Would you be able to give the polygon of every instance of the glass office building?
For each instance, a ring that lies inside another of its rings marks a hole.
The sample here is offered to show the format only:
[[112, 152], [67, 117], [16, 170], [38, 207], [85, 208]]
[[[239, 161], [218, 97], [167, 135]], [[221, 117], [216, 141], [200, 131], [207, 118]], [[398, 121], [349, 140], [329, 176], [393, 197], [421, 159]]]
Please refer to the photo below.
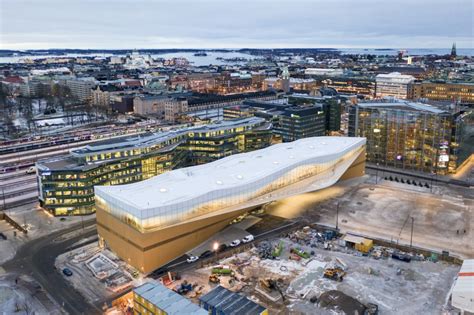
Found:
[[392, 102], [364, 103], [351, 106], [349, 110], [349, 136], [367, 137], [367, 161], [385, 166], [424, 172], [441, 174], [454, 173], [459, 166], [466, 160], [473, 148], [468, 142], [472, 135], [472, 129], [466, 124], [472, 116], [472, 112], [457, 111], [456, 113], [426, 104], [403, 101], [390, 101]]
[[250, 151], [266, 147], [271, 144], [271, 125], [261, 118], [251, 117], [251, 118], [229, 121], [165, 132], [125, 137], [94, 143], [78, 149], [71, 150], [69, 155], [37, 162], [40, 205], [56, 215], [88, 214], [95, 212], [94, 185], [118, 185], [140, 181], [177, 168], [206, 163], [237, 153]]

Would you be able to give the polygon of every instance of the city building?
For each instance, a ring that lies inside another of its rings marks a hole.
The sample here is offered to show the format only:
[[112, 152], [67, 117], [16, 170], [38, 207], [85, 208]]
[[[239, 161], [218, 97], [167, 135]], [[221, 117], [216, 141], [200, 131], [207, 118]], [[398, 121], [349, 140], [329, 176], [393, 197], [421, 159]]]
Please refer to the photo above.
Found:
[[[298, 91], [303, 91], [301, 90], [310, 91], [316, 91], [318, 87], [318, 84], [316, 80], [309, 78], [310, 79], [296, 78], [289, 78], [287, 81], [282, 78], [275, 77], [271, 77], [267, 78], [263, 81], [262, 90], [267, 90], [271, 89], [278, 90], [289, 91], [290, 89]], [[287, 87], [288, 84], [288, 89]]]
[[365, 170], [365, 139], [345, 137], [311, 137], [288, 143], [276, 144], [264, 149], [234, 155], [206, 164], [174, 170], [134, 184], [115, 186], [95, 186], [97, 229], [99, 236], [99, 244], [108, 248], [114, 252], [123, 260], [144, 273], [149, 273], [178, 257], [200, 244], [225, 227], [237, 217], [260, 205], [276, 200], [328, 187], [340, 180], [363, 175]]
[[155, 280], [151, 280], [133, 289], [133, 307], [134, 315], [178, 315], [182, 314], [193, 315], [208, 315], [209, 313], [204, 309], [193, 303], [185, 297], [167, 288], [167, 287]]
[[254, 114], [256, 111], [254, 108], [247, 105], [234, 105], [236, 106], [232, 106], [223, 108], [223, 119], [225, 120], [229, 120], [243, 118], [254, 116]]
[[342, 76], [344, 73], [343, 69], [333, 68], [306, 68], [304, 72], [305, 75], [312, 76], [330, 76], [328, 77]]
[[182, 97], [179, 97], [175, 99], [169, 99], [169, 100], [165, 102], [165, 113], [164, 118], [166, 121], [174, 123], [177, 119], [179, 116], [188, 111], [188, 102], [186, 98]]
[[454, 113], [431, 105], [404, 101], [393, 101], [395, 102], [361, 103], [349, 107], [349, 136], [363, 137], [367, 138], [367, 161], [385, 166], [400, 168], [410, 170], [441, 174], [454, 173], [459, 166], [474, 152], [473, 144], [468, 142], [472, 135], [472, 128], [468, 128], [472, 121], [472, 111]]
[[326, 133], [326, 120], [324, 111], [322, 105], [297, 106], [293, 106], [284, 109], [282, 113], [280, 114], [279, 125], [274, 127], [274, 132], [281, 137], [283, 142], [289, 142], [304, 138], [311, 137], [324, 136]]
[[323, 85], [330, 88], [334, 88], [338, 93], [345, 94], [353, 94], [364, 97], [370, 99], [374, 98], [375, 92], [375, 83], [372, 79], [364, 78], [344, 78], [340, 77], [338, 78], [330, 79], [326, 79], [322, 81]]
[[55, 215], [66, 215], [89, 214], [95, 211], [93, 190], [95, 185], [118, 185], [140, 181], [177, 168], [205, 163], [234, 154], [263, 148], [270, 145], [272, 136], [271, 125], [261, 118], [252, 117], [246, 119], [227, 121], [212, 124], [162, 132], [123, 137], [92, 143], [80, 148], [71, 150], [69, 155], [51, 158], [37, 162], [40, 205]]
[[268, 310], [264, 307], [250, 300], [246, 297], [237, 293], [231, 291], [219, 285], [209, 292], [199, 298], [201, 307], [206, 310], [209, 314], [232, 315], [236, 314], [243, 315], [268, 315]]
[[406, 99], [408, 96], [408, 86], [416, 79], [410, 75], [403, 75], [398, 72], [393, 72], [388, 74], [380, 74], [376, 76], [376, 98], [390, 97], [394, 97], [400, 99]]
[[91, 101], [92, 91], [97, 85], [97, 81], [92, 77], [88, 77], [84, 78], [73, 78], [61, 79], [57, 81], [61, 85], [67, 86], [70, 90], [73, 96], [77, 98], [79, 101], [87, 103]]
[[474, 83], [465, 83], [443, 82], [437, 82], [423, 81], [421, 82], [414, 82], [409, 85], [409, 98], [414, 100], [425, 99], [436, 101], [441, 101], [456, 102], [464, 104], [474, 104]]
[[105, 108], [109, 108], [110, 106], [111, 99], [110, 92], [106, 90], [102, 90], [98, 85], [96, 89], [92, 90], [91, 99], [91, 104], [94, 106]]

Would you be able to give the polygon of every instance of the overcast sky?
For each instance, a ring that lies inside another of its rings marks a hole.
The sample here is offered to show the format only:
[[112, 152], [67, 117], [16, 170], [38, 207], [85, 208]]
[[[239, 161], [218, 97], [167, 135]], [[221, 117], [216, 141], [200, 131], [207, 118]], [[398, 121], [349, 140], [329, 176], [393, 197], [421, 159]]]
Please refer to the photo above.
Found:
[[326, 47], [343, 48], [347, 47], [404, 48], [446, 48], [456, 42], [458, 48], [473, 48], [473, 0], [229, 0], [7, 0], [0, 0], [0, 49], [75, 48], [124, 49], [141, 48], [233, 48], [254, 47], [258, 48], [293, 47]]

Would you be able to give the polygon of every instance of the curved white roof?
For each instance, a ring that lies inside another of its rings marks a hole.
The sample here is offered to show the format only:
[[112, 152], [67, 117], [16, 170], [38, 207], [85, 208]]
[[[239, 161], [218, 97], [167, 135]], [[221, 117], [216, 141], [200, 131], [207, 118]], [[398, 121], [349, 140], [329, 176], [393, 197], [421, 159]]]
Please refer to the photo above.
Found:
[[127, 185], [113, 186], [95, 186], [96, 196], [103, 198], [112, 203], [118, 203], [122, 205], [121, 209], [126, 209], [135, 215], [141, 211], [141, 218], [148, 217], [146, 210], [171, 205], [202, 196], [209, 192], [222, 189], [238, 187], [254, 182], [280, 170], [296, 165], [309, 159], [320, 159], [321, 163], [335, 160], [347, 152], [365, 144], [365, 138], [347, 137], [311, 137], [288, 143], [277, 144], [267, 148], [247, 153], [237, 154], [207, 164], [174, 170], [157, 176], [147, 180]]

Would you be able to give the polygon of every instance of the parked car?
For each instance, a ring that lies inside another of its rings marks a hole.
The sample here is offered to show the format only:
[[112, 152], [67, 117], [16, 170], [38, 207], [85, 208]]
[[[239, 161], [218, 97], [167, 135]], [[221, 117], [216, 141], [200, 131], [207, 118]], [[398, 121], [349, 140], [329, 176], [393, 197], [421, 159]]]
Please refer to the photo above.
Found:
[[217, 252], [221, 252], [225, 251], [228, 247], [226, 244], [223, 244], [219, 245], [219, 246], [217, 250]]
[[197, 256], [190, 256], [187, 260], [188, 263], [192, 263], [198, 260], [200, 258]]
[[206, 258], [211, 256], [214, 254], [209, 250], [208, 250], [204, 252], [200, 255], [200, 258]]
[[249, 235], [245, 236], [242, 240], [243, 243], [248, 243], [254, 240], [254, 236], [252, 235]]
[[232, 241], [230, 244], [231, 247], [235, 247], [239, 245], [240, 245], [241, 241], [240, 243], [240, 240], [236, 239], [237, 240]]
[[68, 276], [69, 277], [73, 275], [73, 272], [68, 268], [64, 268], [62, 271], [64, 275]]

